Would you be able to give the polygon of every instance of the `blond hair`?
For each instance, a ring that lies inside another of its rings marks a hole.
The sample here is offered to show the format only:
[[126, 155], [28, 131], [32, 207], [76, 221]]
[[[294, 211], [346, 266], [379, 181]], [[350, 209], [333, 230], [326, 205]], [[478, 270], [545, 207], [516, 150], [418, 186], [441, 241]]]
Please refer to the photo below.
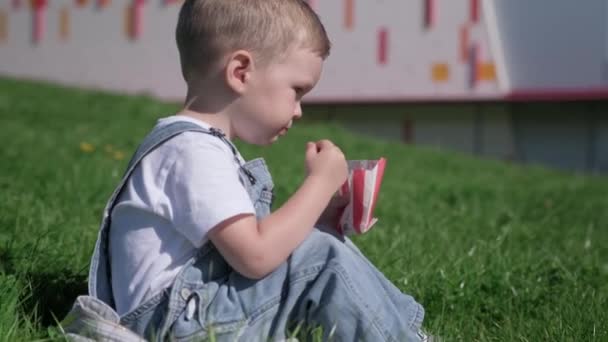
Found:
[[281, 56], [296, 44], [309, 48], [324, 59], [330, 54], [330, 42], [324, 27], [317, 15], [304, 0], [186, 0], [180, 11], [176, 32], [176, 39], [180, 57], [182, 72], [187, 83], [193, 73], [205, 73], [227, 53], [241, 49], [250, 51], [259, 62], [264, 64]]

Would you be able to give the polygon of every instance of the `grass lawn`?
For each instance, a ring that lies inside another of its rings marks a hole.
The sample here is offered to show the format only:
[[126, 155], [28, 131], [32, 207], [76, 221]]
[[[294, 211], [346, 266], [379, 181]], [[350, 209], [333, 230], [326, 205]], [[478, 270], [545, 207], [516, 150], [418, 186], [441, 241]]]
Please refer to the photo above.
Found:
[[[474, 159], [468, 156], [383, 142], [349, 133], [335, 124], [301, 123], [276, 145], [266, 148], [241, 147], [245, 158], [264, 156], [274, 174], [279, 205], [302, 181], [305, 141], [329, 137], [342, 147], [349, 159], [387, 157], [388, 163], [377, 212], [380, 221], [372, 231], [355, 239], [364, 252], [398, 287], [417, 298], [427, 308], [426, 328], [450, 341], [608, 341], [608, 179], [573, 175], [532, 167], [524, 167]], [[138, 142], [160, 117], [172, 114], [178, 107], [144, 97], [121, 96], [52, 86], [46, 84], [0, 79], [0, 314], [0, 341], [43, 339], [54, 336], [54, 317], [63, 318], [76, 295], [85, 293], [89, 258], [93, 249], [102, 209]]]

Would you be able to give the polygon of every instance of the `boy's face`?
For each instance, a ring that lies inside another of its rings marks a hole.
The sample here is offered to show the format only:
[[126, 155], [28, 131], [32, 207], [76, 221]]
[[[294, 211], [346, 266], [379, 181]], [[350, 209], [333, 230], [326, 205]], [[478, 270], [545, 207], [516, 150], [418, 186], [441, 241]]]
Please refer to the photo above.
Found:
[[319, 55], [309, 49], [303, 48], [293, 48], [281, 60], [272, 62], [261, 68], [253, 69], [248, 77], [246, 89], [239, 100], [238, 113], [233, 118], [232, 124], [236, 134], [240, 139], [246, 142], [259, 145], [271, 144], [288, 131], [294, 120], [302, 117], [301, 102], [302, 97], [315, 86], [321, 75], [323, 60]]

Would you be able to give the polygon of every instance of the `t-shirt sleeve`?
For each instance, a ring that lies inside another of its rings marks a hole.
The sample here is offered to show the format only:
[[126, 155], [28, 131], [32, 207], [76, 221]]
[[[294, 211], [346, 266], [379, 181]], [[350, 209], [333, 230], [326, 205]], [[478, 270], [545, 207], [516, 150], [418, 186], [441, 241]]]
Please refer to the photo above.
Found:
[[166, 193], [171, 204], [171, 216], [174, 227], [188, 239], [196, 247], [201, 247], [209, 231], [221, 222], [240, 214], [255, 214], [255, 209], [246, 189], [239, 179], [238, 167], [234, 160], [234, 156], [227, 146], [222, 146], [223, 142], [219, 141], [204, 141], [197, 145], [181, 150], [167, 176]]

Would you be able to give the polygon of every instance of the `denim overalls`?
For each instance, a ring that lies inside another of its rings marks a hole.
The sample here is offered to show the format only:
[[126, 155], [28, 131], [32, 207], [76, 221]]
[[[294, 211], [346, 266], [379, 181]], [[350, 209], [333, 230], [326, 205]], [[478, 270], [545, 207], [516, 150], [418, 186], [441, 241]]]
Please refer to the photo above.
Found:
[[[89, 279], [89, 296], [78, 297], [72, 310], [61, 324], [71, 340], [141, 341], [141, 336], [150, 341], [172, 340], [177, 341], [196, 341], [212, 339], [219, 341], [259, 341], [282, 340], [299, 327], [322, 327], [325, 340], [332, 337], [338, 341], [420, 341], [424, 336], [419, 333], [424, 314], [423, 308], [411, 297], [402, 293], [393, 285], [368, 261], [348, 238], [339, 237], [331, 230], [315, 229], [281, 266], [261, 280], [251, 280], [240, 275], [229, 266], [211, 242], [206, 243], [178, 274], [172, 286], [150, 298], [134, 310], [121, 317], [114, 311], [108, 246], [111, 211], [120, 192], [134, 169], [146, 154], [175, 135], [189, 130], [214, 135], [229, 145], [238, 161], [236, 149], [218, 130], [207, 130], [188, 122], [176, 122], [153, 130], [136, 151], [121, 182], [107, 204], [91, 264]], [[239, 173], [253, 203], [259, 219], [269, 214], [272, 200], [273, 182], [263, 159], [256, 159], [242, 165]]]

